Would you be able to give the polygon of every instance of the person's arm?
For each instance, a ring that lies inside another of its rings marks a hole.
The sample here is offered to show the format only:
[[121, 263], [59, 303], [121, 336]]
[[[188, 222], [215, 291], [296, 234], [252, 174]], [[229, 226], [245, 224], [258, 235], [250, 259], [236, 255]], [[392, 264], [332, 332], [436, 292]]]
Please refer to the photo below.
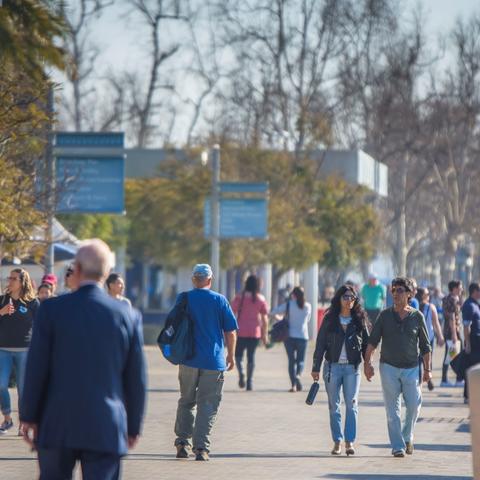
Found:
[[378, 317], [373, 328], [368, 340], [368, 345], [365, 352], [364, 359], [364, 373], [369, 383], [375, 374], [375, 371], [372, 362], [372, 358], [379, 343], [381, 339], [383, 331], [383, 317], [384, 313], [382, 312]]
[[436, 308], [434, 304], [430, 304], [431, 313], [432, 317], [432, 324], [435, 334], [437, 340], [437, 344], [441, 347], [443, 346], [445, 342], [442, 331], [438, 316], [438, 313]]
[[471, 352], [470, 331], [471, 333], [471, 323], [469, 322], [464, 322], [463, 326], [465, 343], [465, 350], [467, 354], [470, 354]]
[[463, 305], [462, 311], [463, 323], [464, 339], [465, 344], [464, 345], [466, 353], [470, 354], [471, 350], [470, 339], [470, 331], [472, 320], [474, 313], [473, 307], [467, 303]]
[[418, 312], [420, 316], [418, 324], [418, 331], [419, 345], [420, 353], [423, 359], [423, 364], [424, 370], [423, 377], [423, 381], [426, 382], [430, 381], [432, 379], [431, 360], [431, 345], [429, 340], [428, 333], [424, 317], [422, 313]]
[[262, 342], [263, 342], [265, 346], [268, 345], [268, 335], [269, 323], [269, 319], [267, 314], [262, 314], [261, 317], [261, 328]]
[[362, 355], [363, 359], [365, 360], [366, 355], [366, 351], [368, 347], [369, 337], [369, 333], [367, 325], [362, 328], [362, 349], [361, 347]]
[[28, 353], [25, 373], [23, 394], [20, 403], [20, 421], [23, 426], [23, 436], [25, 441], [29, 444], [31, 448], [36, 448], [36, 444], [38, 432], [38, 425], [42, 412], [50, 370], [50, 363], [52, 339], [50, 319], [47, 314], [47, 302], [39, 308], [34, 322], [31, 342]]
[[133, 322], [133, 331], [126, 363], [123, 373], [123, 383], [125, 395], [125, 407], [127, 415], [127, 423], [128, 445], [130, 449], [134, 448], [139, 439], [142, 421], [145, 409], [147, 379], [145, 361], [143, 351], [143, 341], [141, 331], [140, 331], [142, 320], [140, 312], [132, 310], [131, 315]]
[[448, 321], [449, 326], [451, 333], [454, 346], [458, 339], [457, 337], [456, 316], [455, 317], [456, 310], [456, 306], [454, 303], [452, 298], [450, 296], [444, 310], [445, 321]]
[[325, 352], [326, 348], [327, 330], [328, 316], [326, 316], [319, 330], [317, 335], [315, 351], [314, 350], [313, 359], [312, 370], [311, 375], [314, 381], [318, 381], [320, 376], [319, 371], [320, 373], [321, 366]]
[[286, 313], [286, 309], [287, 303], [283, 303], [279, 305], [271, 310], [269, 315], [272, 317], [276, 318], [280, 318], [280, 316], [285, 314]]
[[236, 330], [224, 332], [225, 341], [227, 349], [227, 355], [226, 359], [227, 365], [227, 371], [231, 371], [235, 366], [235, 356], [234, 358], [236, 344], [237, 334]]

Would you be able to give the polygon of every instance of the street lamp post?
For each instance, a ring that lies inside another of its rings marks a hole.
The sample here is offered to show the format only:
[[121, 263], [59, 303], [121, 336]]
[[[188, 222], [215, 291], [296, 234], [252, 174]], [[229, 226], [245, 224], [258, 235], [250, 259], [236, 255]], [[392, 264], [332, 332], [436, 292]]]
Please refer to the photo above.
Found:
[[211, 233], [211, 265], [214, 275], [217, 290], [219, 289], [220, 269], [220, 194], [219, 190], [221, 161], [220, 160], [220, 146], [217, 144], [213, 146], [212, 153], [212, 186], [211, 209], [212, 226]]
[[55, 207], [55, 189], [56, 185], [55, 172], [55, 162], [53, 156], [53, 138], [54, 94], [53, 84], [50, 83], [47, 100], [47, 112], [49, 119], [48, 124], [46, 152], [46, 174], [44, 180], [46, 187], [46, 194], [47, 226], [46, 237], [47, 249], [45, 263], [45, 273], [52, 273], [54, 269], [54, 249], [53, 226]]

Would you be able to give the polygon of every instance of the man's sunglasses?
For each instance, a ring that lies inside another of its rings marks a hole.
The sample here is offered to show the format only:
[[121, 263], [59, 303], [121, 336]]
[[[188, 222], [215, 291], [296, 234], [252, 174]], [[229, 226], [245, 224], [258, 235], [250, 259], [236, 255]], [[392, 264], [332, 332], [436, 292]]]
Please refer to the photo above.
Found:
[[403, 287], [392, 287], [392, 293], [396, 293], [400, 294], [407, 293], [407, 289]]
[[356, 296], [347, 294], [343, 294], [345, 295], [342, 295], [342, 299], [346, 301], [351, 301], [356, 300]]

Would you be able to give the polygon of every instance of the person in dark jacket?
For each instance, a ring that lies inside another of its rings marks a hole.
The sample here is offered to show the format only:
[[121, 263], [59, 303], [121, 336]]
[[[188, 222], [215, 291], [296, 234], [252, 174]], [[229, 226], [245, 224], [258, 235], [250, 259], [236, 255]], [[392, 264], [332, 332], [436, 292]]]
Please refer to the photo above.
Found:
[[81, 463], [83, 478], [91, 480], [117, 480], [120, 476], [120, 460], [137, 442], [140, 434], [146, 395], [146, 376], [139, 319], [131, 309], [109, 296], [102, 287], [110, 268], [112, 255], [107, 245], [99, 239], [86, 241], [77, 251], [73, 275], [79, 288], [75, 292], [46, 300], [40, 306], [33, 328], [33, 334], [26, 367], [24, 392], [21, 402], [20, 416], [25, 440], [37, 450], [40, 469], [40, 479], [70, 479], [77, 460]]
[[8, 387], [13, 365], [15, 365], [17, 390], [19, 402], [22, 397], [27, 353], [30, 342], [33, 321], [39, 304], [28, 271], [17, 267], [10, 272], [5, 295], [0, 296], [0, 405], [4, 419], [0, 426], [0, 434], [4, 434], [13, 427], [13, 421], [11, 415], [11, 402]]
[[[312, 377], [315, 381], [319, 381], [319, 374], [323, 358], [325, 358], [323, 374], [329, 405], [331, 434], [334, 444], [331, 454], [336, 455], [341, 454], [341, 441], [345, 438], [345, 446], [347, 455], [353, 455], [356, 432], [358, 412], [358, 396], [361, 376], [358, 368], [366, 349], [368, 340], [368, 317], [361, 305], [354, 289], [349, 285], [343, 285], [337, 290], [325, 315], [324, 320], [317, 336], [316, 346], [313, 358]], [[346, 415], [344, 433], [341, 428], [340, 393], [342, 388], [346, 406]]]

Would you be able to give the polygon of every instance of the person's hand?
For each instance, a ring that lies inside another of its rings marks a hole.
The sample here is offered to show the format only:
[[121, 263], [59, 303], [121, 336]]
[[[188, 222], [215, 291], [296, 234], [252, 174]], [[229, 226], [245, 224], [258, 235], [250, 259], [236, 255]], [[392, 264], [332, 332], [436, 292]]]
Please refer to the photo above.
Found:
[[312, 378], [315, 382], [319, 381], [320, 374], [318, 373], [320, 372], [313, 372], [312, 370], [311, 374]]
[[15, 309], [13, 304], [9, 303], [7, 303], [4, 307], [0, 309], [0, 315], [10, 315], [14, 313]]
[[437, 344], [439, 347], [443, 347], [445, 344], [445, 340], [443, 336], [442, 336], [438, 339], [437, 340]]
[[231, 371], [235, 366], [235, 361], [234, 356], [229, 354], [226, 359], [227, 367], [227, 371]]
[[375, 371], [373, 365], [370, 363], [365, 363], [364, 366], [364, 372], [365, 376], [369, 382], [370, 382], [373, 377], [375, 373]]
[[269, 343], [269, 339], [268, 334], [266, 334], [262, 336], [262, 344], [263, 342], [264, 346], [267, 346]]
[[20, 426], [20, 430], [23, 436], [24, 441], [29, 445], [32, 450], [36, 450], [36, 444], [38, 433], [38, 426], [34, 423], [30, 423], [22, 422]]
[[432, 374], [431, 370], [424, 370], [423, 375], [423, 382], [427, 383], [428, 382], [431, 380], [432, 380]]
[[138, 435], [134, 436], [128, 436], [128, 449], [134, 449], [137, 444], [139, 440], [140, 436]]

